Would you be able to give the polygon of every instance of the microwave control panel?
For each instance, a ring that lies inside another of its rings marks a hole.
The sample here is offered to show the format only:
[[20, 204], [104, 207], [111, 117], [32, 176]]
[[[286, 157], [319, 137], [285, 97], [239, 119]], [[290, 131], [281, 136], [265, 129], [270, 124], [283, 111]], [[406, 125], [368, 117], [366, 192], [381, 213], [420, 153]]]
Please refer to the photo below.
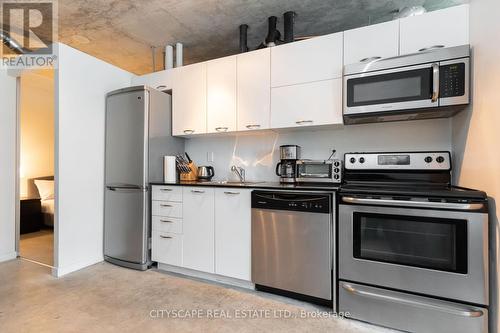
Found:
[[453, 64], [441, 65], [439, 69], [440, 83], [440, 98], [463, 96], [465, 93], [465, 63], [455, 63]]

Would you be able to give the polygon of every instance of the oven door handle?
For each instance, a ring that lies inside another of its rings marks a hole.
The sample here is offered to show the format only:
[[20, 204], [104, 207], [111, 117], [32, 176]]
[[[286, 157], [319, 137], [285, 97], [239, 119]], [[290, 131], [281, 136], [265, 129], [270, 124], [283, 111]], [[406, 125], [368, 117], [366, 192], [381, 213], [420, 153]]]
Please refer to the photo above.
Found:
[[377, 293], [370, 290], [365, 290], [359, 287], [355, 287], [348, 283], [340, 282], [343, 289], [350, 293], [358, 296], [367, 297], [380, 300], [385, 301], [427, 309], [436, 310], [442, 312], [446, 312], [450, 314], [458, 316], [475, 318], [483, 316], [485, 314], [481, 310], [464, 307], [445, 305], [438, 305], [421, 301], [421, 300], [416, 297], [407, 296], [405, 297], [391, 295], [387, 294]]
[[346, 203], [357, 204], [366, 204], [381, 205], [403, 207], [431, 208], [444, 209], [463, 210], [467, 211], [480, 210], [485, 206], [481, 203], [455, 203], [443, 202], [421, 201], [400, 200], [382, 199], [361, 198], [351, 197], [343, 197], [342, 201]]

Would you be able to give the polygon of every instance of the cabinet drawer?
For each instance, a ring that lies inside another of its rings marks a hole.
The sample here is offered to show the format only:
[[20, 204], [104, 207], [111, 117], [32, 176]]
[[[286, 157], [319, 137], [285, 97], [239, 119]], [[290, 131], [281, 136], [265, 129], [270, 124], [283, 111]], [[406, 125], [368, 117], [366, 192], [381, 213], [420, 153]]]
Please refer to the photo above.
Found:
[[156, 216], [171, 217], [178, 218], [182, 218], [182, 203], [177, 202], [165, 201], [153, 201], [152, 206], [152, 215]]
[[183, 236], [170, 233], [161, 232], [153, 231], [152, 236], [152, 260], [158, 262], [178, 266], [182, 266], [182, 250]]
[[153, 186], [152, 193], [152, 199], [154, 200], [171, 201], [178, 202], [182, 202], [182, 187], [180, 186]]
[[405, 331], [416, 332], [482, 333], [487, 332], [488, 324], [488, 313], [487, 309], [446, 301], [361, 285], [340, 281], [339, 286], [339, 311], [344, 312], [349, 312], [352, 318], [383, 326], [389, 327]]
[[182, 234], [182, 219], [169, 217], [156, 216], [152, 216], [152, 229], [158, 232], [166, 232], [171, 233]]

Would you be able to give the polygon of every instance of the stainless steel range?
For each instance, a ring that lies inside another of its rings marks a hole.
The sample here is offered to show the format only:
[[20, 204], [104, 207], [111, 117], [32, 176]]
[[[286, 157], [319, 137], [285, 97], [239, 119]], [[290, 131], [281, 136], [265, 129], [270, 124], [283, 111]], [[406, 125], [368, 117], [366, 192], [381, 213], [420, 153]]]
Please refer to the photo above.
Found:
[[350, 153], [345, 155], [345, 184], [340, 190], [339, 224], [339, 311], [349, 311], [353, 318], [406, 331], [417, 332], [488, 332], [488, 227], [487, 200], [484, 192], [451, 186], [451, 158], [449, 152], [419, 152], [415, 153]]

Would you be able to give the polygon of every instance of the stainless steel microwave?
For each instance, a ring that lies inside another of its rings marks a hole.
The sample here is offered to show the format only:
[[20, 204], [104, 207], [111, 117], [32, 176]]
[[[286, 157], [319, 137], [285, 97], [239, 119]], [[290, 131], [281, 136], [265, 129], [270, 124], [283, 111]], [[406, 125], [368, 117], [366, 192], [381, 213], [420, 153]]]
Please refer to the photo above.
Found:
[[463, 109], [469, 102], [470, 86], [470, 45], [464, 45], [455, 47], [435, 49], [397, 57], [377, 59], [373, 61], [356, 63], [344, 66], [344, 104], [343, 108], [344, 122], [348, 124], [448, 117]]

